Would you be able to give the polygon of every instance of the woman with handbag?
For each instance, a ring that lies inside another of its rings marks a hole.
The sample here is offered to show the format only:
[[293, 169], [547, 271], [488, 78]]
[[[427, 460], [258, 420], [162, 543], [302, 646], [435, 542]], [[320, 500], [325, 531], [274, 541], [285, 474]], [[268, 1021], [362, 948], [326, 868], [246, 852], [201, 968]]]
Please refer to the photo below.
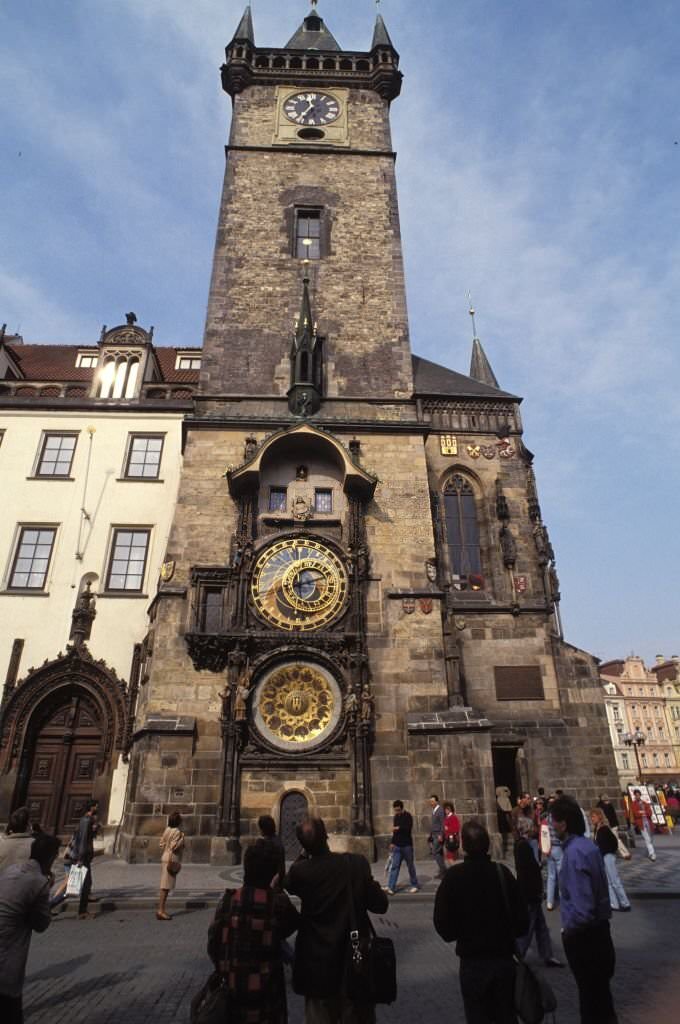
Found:
[[181, 820], [181, 815], [176, 812], [169, 816], [167, 826], [160, 840], [160, 847], [162, 851], [161, 863], [162, 867], [160, 883], [159, 904], [156, 914], [157, 919], [161, 921], [171, 920], [171, 916], [166, 913], [166, 905], [169, 892], [175, 889], [176, 877], [181, 869], [181, 856], [184, 844], [184, 833], [180, 830]]
[[594, 808], [590, 814], [591, 821], [593, 828], [594, 840], [603, 857], [605, 870], [607, 877], [610, 903], [613, 911], [628, 912], [632, 909], [620, 878], [616, 863], [616, 854], [618, 850], [618, 839], [609, 826], [604, 811], [600, 808]]
[[443, 806], [445, 816], [443, 824], [444, 847], [445, 859], [448, 866], [458, 860], [460, 844], [460, 823], [459, 819], [455, 813], [455, 808], [453, 802], [447, 801]]

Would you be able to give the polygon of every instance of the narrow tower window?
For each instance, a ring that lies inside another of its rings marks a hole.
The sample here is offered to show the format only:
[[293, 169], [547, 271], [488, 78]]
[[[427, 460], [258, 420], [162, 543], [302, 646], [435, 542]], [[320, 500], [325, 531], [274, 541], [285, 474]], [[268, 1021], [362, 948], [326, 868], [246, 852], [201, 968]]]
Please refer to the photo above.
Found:
[[444, 486], [444, 522], [450, 572], [461, 577], [471, 574], [481, 574], [480, 538], [475, 498], [471, 485], [461, 475], [455, 475]]
[[321, 209], [297, 209], [295, 220], [295, 256], [300, 259], [320, 259], [321, 253], [320, 241], [321, 237]]

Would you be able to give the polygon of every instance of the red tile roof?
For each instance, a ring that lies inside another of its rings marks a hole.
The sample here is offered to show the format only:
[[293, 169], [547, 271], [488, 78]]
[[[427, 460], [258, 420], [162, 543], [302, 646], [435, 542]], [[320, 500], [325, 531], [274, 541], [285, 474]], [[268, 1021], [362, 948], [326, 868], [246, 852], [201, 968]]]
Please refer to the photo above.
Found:
[[[97, 346], [45, 345], [32, 344], [14, 345], [7, 343], [6, 347], [20, 369], [23, 377], [29, 381], [53, 381], [66, 382], [75, 381], [92, 382], [93, 368], [80, 368], [76, 366], [78, 352], [97, 351]], [[199, 377], [198, 370], [176, 370], [175, 366], [178, 352], [201, 352], [201, 348], [153, 347], [161, 373], [163, 383], [178, 383], [197, 384]]]

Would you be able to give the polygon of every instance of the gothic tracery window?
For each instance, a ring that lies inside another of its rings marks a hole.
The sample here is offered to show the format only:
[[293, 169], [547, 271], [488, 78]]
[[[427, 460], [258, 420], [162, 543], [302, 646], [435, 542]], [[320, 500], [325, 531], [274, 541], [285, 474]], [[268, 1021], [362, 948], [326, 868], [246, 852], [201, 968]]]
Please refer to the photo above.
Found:
[[455, 575], [464, 576], [471, 574], [481, 574], [480, 538], [475, 496], [471, 485], [463, 476], [456, 474], [447, 481], [443, 491], [445, 543], [447, 547], [450, 572]]

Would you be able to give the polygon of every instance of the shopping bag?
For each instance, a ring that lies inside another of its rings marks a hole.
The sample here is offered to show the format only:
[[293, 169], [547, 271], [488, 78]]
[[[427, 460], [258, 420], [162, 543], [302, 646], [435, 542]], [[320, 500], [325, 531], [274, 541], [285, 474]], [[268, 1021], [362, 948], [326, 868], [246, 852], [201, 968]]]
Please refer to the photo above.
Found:
[[540, 827], [540, 848], [542, 853], [546, 856], [550, 854], [552, 845], [551, 838], [550, 829], [547, 824], [543, 823]]
[[66, 893], [67, 896], [80, 896], [88, 869], [88, 867], [73, 865], [70, 870], [68, 878]]
[[617, 836], [618, 852], [622, 859], [626, 860], [630, 860], [632, 855], [630, 851], [619, 836], [618, 838]]

